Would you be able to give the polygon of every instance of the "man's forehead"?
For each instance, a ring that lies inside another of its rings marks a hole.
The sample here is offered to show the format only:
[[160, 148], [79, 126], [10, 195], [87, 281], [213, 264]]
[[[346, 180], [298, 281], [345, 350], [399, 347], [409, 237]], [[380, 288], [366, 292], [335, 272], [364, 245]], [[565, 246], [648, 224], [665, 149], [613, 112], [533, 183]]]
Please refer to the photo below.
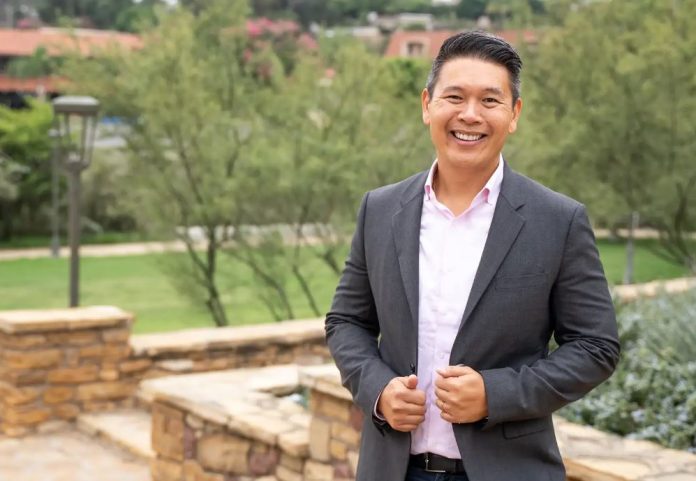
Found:
[[455, 89], [475, 89], [490, 93], [495, 93], [505, 95], [511, 95], [510, 76], [505, 66], [493, 62], [472, 57], [454, 57], [443, 64], [437, 81], [436, 88], [441, 91]]

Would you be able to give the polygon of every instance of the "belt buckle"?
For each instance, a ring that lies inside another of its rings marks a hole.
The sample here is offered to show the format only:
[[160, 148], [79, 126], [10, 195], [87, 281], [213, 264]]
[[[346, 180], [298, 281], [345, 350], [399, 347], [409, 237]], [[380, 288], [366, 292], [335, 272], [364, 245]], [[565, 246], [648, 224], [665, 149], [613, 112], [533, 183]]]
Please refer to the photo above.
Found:
[[448, 471], [444, 470], [438, 470], [430, 469], [429, 466], [429, 461], [430, 461], [429, 457], [429, 453], [425, 453], [425, 470], [426, 472], [437, 473], [445, 473]]

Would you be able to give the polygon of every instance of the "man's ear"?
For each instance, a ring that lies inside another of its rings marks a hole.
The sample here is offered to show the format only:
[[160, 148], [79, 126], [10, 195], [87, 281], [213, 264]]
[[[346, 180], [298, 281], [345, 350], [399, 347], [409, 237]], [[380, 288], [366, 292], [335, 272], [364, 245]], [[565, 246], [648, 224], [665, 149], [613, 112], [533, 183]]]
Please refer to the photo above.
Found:
[[430, 97], [427, 88], [424, 88], [421, 94], [422, 114], [422, 120], [425, 125], [430, 125], [430, 117], [428, 107], [429, 109]]
[[513, 114], [512, 119], [509, 125], [509, 133], [514, 133], [517, 128], [517, 124], [520, 117], [521, 112], [523, 103], [521, 98], [518, 98], [515, 102], [513, 106]]

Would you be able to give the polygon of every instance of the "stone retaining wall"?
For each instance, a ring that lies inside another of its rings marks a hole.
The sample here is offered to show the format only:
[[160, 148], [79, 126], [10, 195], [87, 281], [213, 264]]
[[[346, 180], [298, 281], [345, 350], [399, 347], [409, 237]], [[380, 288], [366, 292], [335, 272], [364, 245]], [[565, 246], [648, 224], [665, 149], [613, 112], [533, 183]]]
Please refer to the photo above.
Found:
[[314, 364], [325, 362], [330, 359], [325, 343], [323, 321], [316, 319], [237, 327], [183, 330], [179, 332], [131, 336], [133, 315], [114, 307], [101, 306], [69, 309], [0, 312], [0, 433], [12, 436], [20, 436], [33, 431], [44, 423], [56, 420], [71, 421], [83, 412], [104, 411], [135, 404], [135, 392], [140, 380], [167, 375], [289, 363]]
[[130, 404], [139, 380], [137, 373], [141, 363], [130, 359], [131, 350], [129, 340], [132, 315], [114, 307], [93, 307], [79, 310], [11, 311], [0, 313], [0, 430], [7, 435], [16, 436], [33, 431], [39, 424], [54, 420], [72, 420], [81, 412], [100, 411]]
[[307, 468], [309, 415], [303, 406], [282, 396], [298, 390], [298, 365], [286, 365], [260, 368], [176, 376], [143, 381], [139, 395], [152, 405], [152, 447], [155, 454], [151, 467], [152, 481], [230, 481], [258, 479], [262, 480], [301, 481]]
[[189, 329], [173, 332], [131, 336], [132, 359], [141, 361], [146, 367], [142, 373], [142, 378], [152, 378], [166, 375], [213, 371], [228, 369], [293, 363], [302, 364], [317, 364], [329, 361], [330, 357], [325, 341], [324, 326], [323, 319], [310, 319], [234, 327]]

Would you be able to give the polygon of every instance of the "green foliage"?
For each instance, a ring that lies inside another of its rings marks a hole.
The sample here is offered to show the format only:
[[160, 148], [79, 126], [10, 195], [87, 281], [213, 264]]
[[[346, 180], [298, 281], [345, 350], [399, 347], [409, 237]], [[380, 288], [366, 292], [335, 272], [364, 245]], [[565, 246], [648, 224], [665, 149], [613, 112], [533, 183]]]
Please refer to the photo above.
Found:
[[52, 111], [50, 105], [42, 102], [29, 100], [29, 108], [20, 110], [13, 110], [0, 105], [0, 158], [3, 159], [0, 166], [0, 184], [4, 185], [5, 194], [0, 201], [0, 239], [8, 239], [17, 233], [14, 226], [22, 226], [26, 230], [46, 223], [45, 211], [50, 194], [50, 156], [51, 148], [48, 134], [52, 121]]
[[42, 21], [53, 25], [68, 22], [74, 26], [77, 19], [86, 19], [97, 28], [121, 30], [134, 32], [140, 30], [143, 25], [153, 21], [155, 7], [164, 3], [160, 0], [142, 0], [138, 2], [131, 0], [36, 0], [34, 4]]
[[618, 317], [622, 347], [622, 359], [614, 375], [605, 383], [580, 400], [562, 409], [561, 414], [571, 420], [584, 423], [628, 437], [655, 441], [669, 447], [696, 452], [696, 342], [696, 325], [693, 321], [696, 310], [696, 290], [683, 294], [640, 301], [623, 308]]
[[18, 192], [17, 183], [19, 175], [23, 172], [23, 170], [20, 165], [12, 161], [7, 157], [1, 154], [0, 155], [0, 201], [10, 201], [15, 199]]
[[24, 78], [47, 76], [52, 75], [58, 66], [58, 61], [55, 57], [50, 57], [44, 47], [38, 47], [32, 55], [27, 57], [21, 57], [11, 60], [8, 64], [6, 72], [10, 76]]
[[624, 222], [630, 212], [639, 212], [646, 225], [652, 225], [663, 233], [663, 253], [678, 262], [696, 270], [696, 252], [683, 243], [684, 233], [696, 227], [696, 218], [691, 205], [696, 204], [696, 164], [693, 160], [696, 138], [692, 135], [696, 127], [696, 78], [685, 66], [696, 62], [696, 3], [641, 0], [633, 2], [593, 2], [567, 15], [562, 25], [548, 30], [537, 47], [527, 52], [524, 92], [526, 106], [518, 137], [510, 147], [516, 162], [536, 178], [587, 203], [596, 219], [611, 225]]

